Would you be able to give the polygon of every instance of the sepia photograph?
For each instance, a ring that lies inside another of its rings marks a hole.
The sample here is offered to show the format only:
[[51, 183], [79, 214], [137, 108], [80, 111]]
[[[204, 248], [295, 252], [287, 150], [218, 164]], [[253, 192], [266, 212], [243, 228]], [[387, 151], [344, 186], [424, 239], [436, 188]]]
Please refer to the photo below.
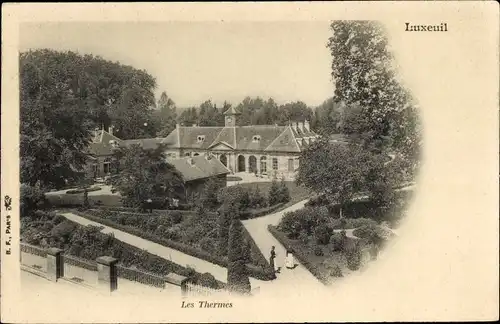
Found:
[[[434, 178], [422, 185], [424, 161], [432, 165], [433, 157], [424, 154], [424, 148], [434, 147], [438, 137], [429, 136], [437, 123], [424, 123], [425, 107], [413, 80], [406, 79], [407, 61], [398, 59], [398, 46], [426, 37], [444, 39], [457, 28], [456, 21], [435, 19], [387, 22], [387, 18], [353, 19], [336, 14], [330, 19], [252, 21], [243, 19], [172, 20], [115, 20], [19, 21], [17, 47], [11, 60], [18, 75], [8, 82], [17, 87], [18, 127], [16, 149], [19, 182], [9, 188], [2, 172], [2, 288], [6, 277], [5, 262], [16, 258], [19, 284], [16, 298], [37, 305], [23, 311], [33, 316], [10, 322], [87, 322], [99, 303], [96, 323], [115, 316], [115, 321], [240, 321], [266, 321], [266, 316], [280, 300], [279, 312], [294, 313], [286, 304], [287, 298], [300, 299], [305, 313], [307, 303], [322, 303], [323, 315], [311, 310], [310, 321], [366, 320], [366, 316], [329, 317], [329, 294], [355, 307], [356, 294], [363, 294], [363, 284], [356, 286], [356, 280], [367, 280], [369, 275], [381, 285], [381, 264], [392, 258], [410, 230], [423, 240], [421, 229], [404, 225], [418, 219], [416, 196], [432, 192]], [[421, 260], [421, 252], [401, 254], [407, 267], [439, 267]], [[498, 286], [498, 241], [489, 256], [496, 259], [497, 267], [489, 267], [489, 287]], [[498, 293], [488, 292], [493, 306], [485, 316], [498, 319]], [[9, 136], [4, 126], [5, 105], [2, 101], [2, 169], [6, 170], [4, 139]], [[498, 220], [492, 212], [492, 233], [498, 240]], [[261, 308], [254, 306], [274, 300], [263, 313], [250, 316]], [[433, 220], [436, 231], [453, 231], [441, 225], [442, 220]], [[492, 169], [498, 191], [498, 159]], [[83, 313], [78, 314], [63, 305], [72, 300], [74, 307]], [[165, 305], [172, 317], [163, 315], [157, 305]], [[341, 290], [356, 287], [356, 293], [341, 294]], [[288, 316], [273, 314], [272, 319], [291, 320]], [[386, 282], [387, 289], [398, 287], [399, 282]], [[456, 175], [456, 186], [468, 187]], [[385, 320], [408, 319], [391, 314]], [[491, 162], [498, 158], [498, 141], [494, 152]], [[499, 58], [490, 45], [488, 55]], [[202, 317], [183, 317], [191, 311]], [[235, 312], [229, 320], [223, 312]], [[384, 281], [393, 275], [384, 271]], [[135, 312], [144, 308], [144, 318]], [[373, 307], [361, 301], [363, 309]], [[2, 290], [2, 314], [5, 302]], [[430, 319], [425, 315], [412, 318]]]

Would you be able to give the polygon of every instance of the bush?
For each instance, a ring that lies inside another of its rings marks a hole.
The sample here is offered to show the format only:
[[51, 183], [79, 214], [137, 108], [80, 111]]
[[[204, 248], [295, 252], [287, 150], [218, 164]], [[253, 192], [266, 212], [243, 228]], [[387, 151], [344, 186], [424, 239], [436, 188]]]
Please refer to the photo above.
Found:
[[250, 201], [249, 194], [247, 189], [240, 186], [231, 186], [225, 187], [220, 189], [217, 196], [218, 202], [222, 204], [223, 203], [229, 205], [235, 204], [239, 206], [239, 209], [242, 210], [249, 208]]
[[36, 209], [39, 204], [44, 201], [44, 193], [37, 187], [32, 186], [25, 184], [21, 184], [20, 189], [20, 217], [28, 216]]
[[51, 229], [50, 234], [52, 237], [57, 238], [61, 238], [65, 241], [68, 241], [73, 232], [77, 226], [76, 224], [68, 220], [64, 220], [64, 221], [60, 223]]
[[309, 241], [309, 237], [306, 231], [301, 231], [299, 236], [298, 238], [301, 242], [302, 244], [306, 245]]
[[[114, 221], [108, 218], [104, 218], [87, 213], [77, 212], [74, 213], [93, 221], [98, 222], [104, 225], [109, 226], [164, 246], [166, 246], [184, 253], [201, 259], [218, 265], [226, 268], [228, 265], [227, 259], [177, 241], [181, 237], [182, 233], [179, 227], [174, 227], [167, 229], [164, 233], [164, 237], [160, 237], [156, 235], [146, 232], [138, 228], [130, 226], [118, 224]], [[275, 279], [274, 272], [270, 272], [263, 268], [249, 265], [249, 272], [252, 277], [262, 280], [270, 280]], [[253, 247], [251, 251], [255, 251]], [[262, 258], [266, 259], [260, 254]]]
[[217, 242], [213, 239], [208, 237], [204, 237], [199, 241], [199, 245], [201, 249], [211, 253], [216, 253], [217, 251]]
[[345, 254], [347, 262], [347, 266], [350, 270], [355, 271], [359, 269], [361, 265], [361, 251], [359, 243], [357, 243], [352, 246], [348, 247], [345, 252]]
[[266, 207], [267, 204], [266, 199], [262, 194], [258, 186], [253, 189], [249, 189], [249, 207], [252, 208], [262, 208]]
[[323, 224], [320, 224], [315, 227], [314, 231], [314, 235], [317, 244], [325, 245], [329, 243], [330, 239], [330, 237], [332, 234], [332, 229], [327, 226]]
[[324, 253], [321, 247], [320, 248], [319, 246], [314, 249], [314, 254], [317, 256], [323, 256], [324, 254]]
[[330, 241], [332, 245], [333, 251], [338, 252], [344, 251], [343, 250], [346, 239], [346, 234], [344, 230], [343, 233], [333, 233], [333, 234], [330, 239]]
[[332, 269], [330, 275], [333, 277], [343, 277], [343, 274], [341, 269], [339, 265], [335, 264]]
[[203, 273], [198, 277], [196, 281], [198, 285], [215, 289], [219, 289], [220, 287], [219, 283], [212, 274], [208, 273]]
[[182, 222], [183, 218], [182, 214], [179, 212], [172, 212], [170, 215], [170, 219], [173, 224], [178, 224]]

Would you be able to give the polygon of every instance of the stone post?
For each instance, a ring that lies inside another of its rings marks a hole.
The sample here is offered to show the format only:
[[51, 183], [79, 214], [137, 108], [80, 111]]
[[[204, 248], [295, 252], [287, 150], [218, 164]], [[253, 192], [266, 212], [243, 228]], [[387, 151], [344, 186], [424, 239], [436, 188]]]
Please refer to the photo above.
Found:
[[110, 293], [117, 289], [117, 273], [116, 264], [118, 260], [112, 257], [108, 256], [103, 256], [96, 259], [97, 263], [98, 275], [98, 285], [101, 290], [105, 292]]
[[56, 248], [49, 248], [47, 251], [47, 278], [52, 281], [57, 282], [58, 279], [64, 276], [64, 265], [62, 255], [63, 250]]

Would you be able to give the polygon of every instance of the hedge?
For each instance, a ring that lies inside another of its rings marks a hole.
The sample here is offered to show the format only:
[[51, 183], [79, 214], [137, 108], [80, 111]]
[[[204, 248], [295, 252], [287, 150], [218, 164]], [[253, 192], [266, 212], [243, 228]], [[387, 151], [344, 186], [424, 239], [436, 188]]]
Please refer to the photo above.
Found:
[[[226, 258], [215, 256], [186, 244], [167, 239], [161, 238], [156, 235], [145, 232], [132, 226], [122, 225], [105, 218], [98, 217], [77, 211], [73, 211], [75, 214], [95, 222], [117, 229], [153, 242], [179, 251], [217, 265], [227, 268], [228, 262]], [[252, 277], [262, 280], [272, 280], [271, 276], [264, 270], [255, 266], [247, 265], [247, 266]]]
[[292, 244], [285, 234], [279, 231], [272, 225], [268, 225], [268, 229], [271, 234], [287, 249], [291, 249], [294, 251], [294, 255], [301, 264], [307, 269], [321, 282], [325, 285], [329, 284], [328, 280], [315, 265], [309, 262], [307, 255], [303, 254], [301, 249], [294, 248]]
[[[242, 232], [243, 236], [247, 241], [250, 245], [251, 252], [254, 257], [257, 257], [253, 260], [262, 268], [260, 268], [254, 265], [247, 265], [248, 270], [253, 274], [253, 277], [263, 280], [272, 280], [276, 278], [274, 270], [271, 266], [266, 258], [261, 252], [255, 241], [245, 227], [246, 226], [242, 226]], [[261, 275], [264, 274], [264, 276]]]
[[[191, 214], [195, 212], [191, 210], [173, 209], [167, 209], [163, 210], [159, 209], [153, 209], [151, 213], [145, 212], [147, 213], [141, 212], [141, 208], [128, 207], [106, 206], [92, 206], [91, 210], [101, 210], [106, 211], [121, 212], [127, 214], [132, 214], [135, 216], [144, 216], [157, 215], [164, 216], [170, 214], [168, 213], [177, 212], [183, 214]], [[211, 212], [206, 212], [209, 213]]]
[[240, 219], [244, 220], [249, 219], [251, 219], [269, 214], [277, 210], [285, 205], [287, 203], [279, 203], [272, 206], [267, 207], [258, 209], [248, 209], [244, 211], [240, 214]]
[[[66, 194], [80, 194], [85, 192], [85, 189], [73, 189], [66, 191]], [[101, 187], [90, 187], [92, 188], [88, 188], [87, 191], [88, 192], [98, 191], [102, 189]]]

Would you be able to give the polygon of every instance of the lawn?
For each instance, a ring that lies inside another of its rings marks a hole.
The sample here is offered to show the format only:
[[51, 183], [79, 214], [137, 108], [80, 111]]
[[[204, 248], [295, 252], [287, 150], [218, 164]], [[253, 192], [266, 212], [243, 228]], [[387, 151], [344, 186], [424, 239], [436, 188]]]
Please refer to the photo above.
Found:
[[[289, 191], [291, 199], [289, 203], [284, 208], [303, 200], [311, 196], [312, 195], [310, 191], [304, 187], [298, 186], [295, 182], [291, 181], [285, 181], [285, 185], [286, 185]], [[267, 197], [270, 188], [273, 182], [252, 182], [250, 183], [245, 183], [234, 185], [242, 187], [246, 189], [251, 189], [253, 190], [258, 187], [262, 194]]]

